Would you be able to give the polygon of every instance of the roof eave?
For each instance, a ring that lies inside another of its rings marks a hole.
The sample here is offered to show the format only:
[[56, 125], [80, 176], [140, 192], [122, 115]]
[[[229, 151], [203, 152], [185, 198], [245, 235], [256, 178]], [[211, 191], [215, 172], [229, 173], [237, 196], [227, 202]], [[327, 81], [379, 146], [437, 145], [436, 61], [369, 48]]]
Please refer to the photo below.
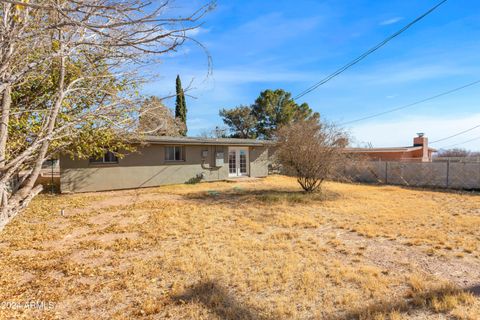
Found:
[[241, 139], [235, 140], [234, 138], [230, 139], [227, 138], [223, 139], [218, 139], [186, 138], [179, 138], [157, 137], [147, 137], [143, 139], [136, 142], [136, 143], [151, 144], [172, 145], [176, 144], [185, 145], [199, 145], [212, 146], [216, 145], [231, 146], [264, 146], [271, 145], [273, 141], [263, 140], [255, 140]]

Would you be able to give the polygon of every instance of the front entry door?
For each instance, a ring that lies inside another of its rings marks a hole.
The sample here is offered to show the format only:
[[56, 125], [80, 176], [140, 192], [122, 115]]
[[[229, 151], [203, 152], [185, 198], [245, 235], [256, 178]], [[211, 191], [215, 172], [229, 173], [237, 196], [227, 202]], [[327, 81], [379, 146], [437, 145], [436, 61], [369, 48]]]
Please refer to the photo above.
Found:
[[248, 147], [229, 147], [228, 159], [229, 167], [229, 177], [248, 176], [249, 165], [248, 164], [249, 160], [248, 159]]

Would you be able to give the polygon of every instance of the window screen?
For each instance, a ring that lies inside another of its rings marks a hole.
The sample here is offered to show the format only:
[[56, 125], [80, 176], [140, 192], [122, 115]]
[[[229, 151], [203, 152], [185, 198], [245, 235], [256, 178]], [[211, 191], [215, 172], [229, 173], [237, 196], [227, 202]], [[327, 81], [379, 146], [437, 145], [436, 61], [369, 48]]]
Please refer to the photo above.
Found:
[[165, 160], [168, 161], [182, 161], [185, 159], [184, 156], [184, 147], [180, 146], [167, 146], [169, 147], [165, 147]]
[[110, 151], [106, 151], [101, 157], [97, 158], [90, 158], [90, 163], [118, 163], [118, 158], [114, 153]]

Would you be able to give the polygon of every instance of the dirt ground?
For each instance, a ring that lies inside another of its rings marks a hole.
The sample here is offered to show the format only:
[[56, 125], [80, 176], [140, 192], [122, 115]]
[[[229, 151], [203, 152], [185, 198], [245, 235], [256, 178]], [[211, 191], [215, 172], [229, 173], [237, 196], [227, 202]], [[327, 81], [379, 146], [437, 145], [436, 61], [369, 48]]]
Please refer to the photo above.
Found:
[[0, 319], [81, 319], [333, 319], [480, 319], [480, 193], [448, 192], [384, 186], [326, 183], [321, 193], [309, 195], [301, 192], [294, 179], [281, 176], [272, 176], [265, 179], [237, 182], [219, 182], [100, 193], [53, 196], [41, 195], [0, 234]]

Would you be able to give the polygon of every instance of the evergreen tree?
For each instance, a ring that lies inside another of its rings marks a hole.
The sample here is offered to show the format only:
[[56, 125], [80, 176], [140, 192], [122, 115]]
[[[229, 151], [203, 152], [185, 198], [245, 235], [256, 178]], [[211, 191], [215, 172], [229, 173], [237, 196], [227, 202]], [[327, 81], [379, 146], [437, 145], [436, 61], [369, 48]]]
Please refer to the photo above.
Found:
[[175, 118], [179, 119], [184, 125], [184, 130], [180, 133], [184, 136], [186, 136], [187, 132], [186, 119], [187, 110], [185, 97], [181, 82], [179, 75], [177, 75], [176, 82], [176, 101], [175, 114]]
[[228, 126], [231, 133], [231, 137], [240, 138], [256, 138], [256, 128], [257, 120], [252, 113], [252, 108], [249, 106], [240, 106], [230, 109], [221, 109], [219, 114], [225, 124]]
[[240, 106], [230, 109], [221, 109], [219, 114], [223, 121], [229, 128], [232, 137], [243, 138], [273, 139], [276, 131], [282, 126], [292, 123], [296, 121], [312, 119], [313, 120], [319, 120], [320, 116], [318, 112], [314, 112], [307, 103], [297, 104], [291, 97], [291, 93], [285, 91], [281, 89], [275, 90], [266, 90], [260, 93], [259, 97], [255, 101], [255, 103], [249, 106]]
[[256, 132], [258, 137], [262, 139], [271, 139], [278, 128], [284, 125], [300, 120], [306, 120], [312, 118], [319, 119], [320, 115], [312, 110], [306, 102], [299, 105], [291, 98], [291, 93], [285, 91], [281, 89], [275, 90], [266, 90], [260, 93], [260, 95], [252, 106], [252, 113], [256, 120]]

